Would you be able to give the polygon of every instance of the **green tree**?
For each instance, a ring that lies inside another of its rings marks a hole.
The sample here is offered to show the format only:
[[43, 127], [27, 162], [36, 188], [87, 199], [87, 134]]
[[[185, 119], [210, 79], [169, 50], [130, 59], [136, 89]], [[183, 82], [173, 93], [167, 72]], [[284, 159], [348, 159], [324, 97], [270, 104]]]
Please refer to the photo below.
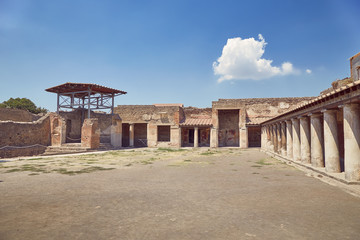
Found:
[[26, 110], [32, 113], [36, 114], [40, 113], [44, 113], [48, 112], [48, 110], [44, 108], [38, 107], [29, 99], [25, 98], [10, 98], [9, 100], [5, 101], [2, 103], [0, 103], [0, 107], [5, 108], [21, 109]]

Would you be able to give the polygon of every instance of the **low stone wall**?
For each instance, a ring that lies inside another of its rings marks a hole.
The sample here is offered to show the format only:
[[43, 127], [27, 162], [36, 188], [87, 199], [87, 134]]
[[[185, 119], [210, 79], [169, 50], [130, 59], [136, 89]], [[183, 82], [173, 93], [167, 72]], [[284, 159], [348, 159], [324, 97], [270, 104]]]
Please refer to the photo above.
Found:
[[43, 153], [48, 145], [50, 145], [51, 140], [50, 136], [51, 132], [50, 127], [50, 114], [47, 114], [38, 120], [34, 122], [24, 122], [4, 121], [0, 121], [0, 158], [9, 157], [25, 156], [36, 155]]
[[0, 108], [0, 121], [6, 121], [25, 122], [30, 122], [35, 121], [41, 118], [41, 116], [31, 113], [25, 110], [18, 109], [4, 108]]

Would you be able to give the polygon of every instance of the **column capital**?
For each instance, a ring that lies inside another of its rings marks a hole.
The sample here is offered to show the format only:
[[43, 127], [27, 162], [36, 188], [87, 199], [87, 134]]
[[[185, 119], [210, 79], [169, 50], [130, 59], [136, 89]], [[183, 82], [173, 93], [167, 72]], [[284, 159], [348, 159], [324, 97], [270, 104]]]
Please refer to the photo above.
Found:
[[321, 113], [311, 113], [306, 116], [309, 116], [311, 118], [316, 118], [321, 117], [324, 115]]
[[321, 113], [334, 113], [335, 111], [335, 113], [339, 110], [335, 109], [325, 109], [321, 110]]
[[[347, 103], [343, 105], [342, 106], [341, 104], [342, 108], [346, 108], [344, 107], [354, 109], [359, 109], [360, 107], [360, 105], [357, 103]], [[340, 109], [340, 106], [339, 107]]]

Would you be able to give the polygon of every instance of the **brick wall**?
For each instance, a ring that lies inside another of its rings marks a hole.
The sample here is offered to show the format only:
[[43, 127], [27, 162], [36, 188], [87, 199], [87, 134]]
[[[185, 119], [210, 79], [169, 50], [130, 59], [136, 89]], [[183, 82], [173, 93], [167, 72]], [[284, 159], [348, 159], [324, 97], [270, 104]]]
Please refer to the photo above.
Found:
[[35, 121], [41, 118], [41, 116], [29, 112], [25, 110], [17, 109], [4, 108], [0, 108], [0, 121], [6, 121], [11, 120], [9, 121], [24, 122], [30, 122]]
[[0, 121], [0, 148], [6, 146], [10, 146], [23, 147], [25, 148], [6, 148], [0, 150], [0, 158], [8, 157], [25, 156], [33, 155], [37, 155], [45, 151], [46, 147], [38, 146], [29, 148], [25, 147], [37, 144], [46, 146], [50, 145], [50, 114], [48, 114], [34, 122], [24, 122], [4, 121]]

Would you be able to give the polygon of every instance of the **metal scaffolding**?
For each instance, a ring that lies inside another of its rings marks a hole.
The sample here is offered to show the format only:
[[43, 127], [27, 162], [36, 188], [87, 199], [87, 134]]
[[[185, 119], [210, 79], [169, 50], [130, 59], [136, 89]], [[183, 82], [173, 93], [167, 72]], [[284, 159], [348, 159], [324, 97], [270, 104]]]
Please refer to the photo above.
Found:
[[74, 109], [79, 108], [87, 110], [89, 119], [91, 110], [96, 110], [111, 109], [111, 114], [113, 114], [114, 108], [114, 99], [116, 96], [126, 94], [127, 92], [115, 89], [109, 88], [99, 85], [95, 84], [77, 83], [67, 83], [50, 88], [46, 89], [46, 91], [56, 93], [57, 95], [57, 114], [62, 109]]

